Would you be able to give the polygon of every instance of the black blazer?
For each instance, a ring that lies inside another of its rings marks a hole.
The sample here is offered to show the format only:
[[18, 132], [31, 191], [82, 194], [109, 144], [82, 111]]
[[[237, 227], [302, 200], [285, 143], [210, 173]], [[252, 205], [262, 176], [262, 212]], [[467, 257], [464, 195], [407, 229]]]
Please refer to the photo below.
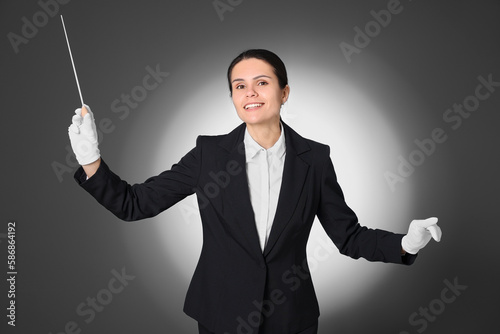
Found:
[[401, 256], [401, 235], [381, 230], [369, 229], [358, 224], [356, 215], [346, 204], [329, 155], [329, 147], [302, 137], [284, 123], [286, 155], [281, 188], [276, 214], [266, 248], [261, 250], [250, 200], [245, 165], [245, 156], [243, 140], [246, 126], [244, 122], [229, 134], [217, 136], [199, 136], [195, 147], [169, 170], [147, 180], [141, 184], [130, 185], [113, 173], [103, 160], [95, 175], [87, 180], [81, 167], [75, 174], [76, 181], [100, 203], [120, 219], [132, 221], [154, 216], [191, 194], [197, 194], [203, 228], [203, 244], [201, 254], [186, 296], [184, 312], [217, 334], [257, 333], [257, 327], [261, 324], [259, 333], [287, 334], [296, 333], [314, 324], [319, 316], [319, 308], [306, 259], [306, 246], [313, 221], [316, 215], [326, 232], [341, 253], [356, 259], [362, 257], [370, 261], [412, 264], [416, 256]]

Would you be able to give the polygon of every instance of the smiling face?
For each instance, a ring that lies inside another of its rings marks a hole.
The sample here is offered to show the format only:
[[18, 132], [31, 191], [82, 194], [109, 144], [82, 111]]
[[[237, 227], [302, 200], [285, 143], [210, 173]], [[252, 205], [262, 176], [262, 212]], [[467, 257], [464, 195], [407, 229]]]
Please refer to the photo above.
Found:
[[272, 66], [265, 61], [254, 58], [242, 60], [233, 67], [231, 74], [232, 96], [233, 103], [240, 119], [249, 126], [260, 125], [279, 125], [280, 113], [281, 105], [287, 100], [289, 93], [289, 86], [287, 85], [281, 89], [277, 78]]

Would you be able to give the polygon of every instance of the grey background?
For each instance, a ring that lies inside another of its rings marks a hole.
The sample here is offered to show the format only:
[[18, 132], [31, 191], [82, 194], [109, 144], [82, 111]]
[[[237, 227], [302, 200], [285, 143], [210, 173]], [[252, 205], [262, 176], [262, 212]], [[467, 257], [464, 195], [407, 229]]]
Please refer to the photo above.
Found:
[[[224, 71], [237, 54], [247, 48], [268, 48], [281, 56], [288, 68], [292, 92], [283, 118], [302, 135], [331, 145], [333, 160], [349, 204], [357, 211], [361, 224], [404, 233], [411, 219], [437, 216], [444, 233], [442, 243], [429, 243], [413, 266], [407, 267], [344, 258], [336, 251], [321, 259], [313, 273], [321, 308], [319, 333], [415, 333], [424, 327], [409, 324], [409, 317], [421, 307], [438, 306], [445, 280], [467, 286], [421, 333], [452, 333], [491, 332], [498, 328], [499, 272], [497, 258], [499, 179], [498, 133], [500, 92], [498, 88], [454, 131], [443, 119], [444, 111], [474, 93], [480, 75], [500, 82], [499, 62], [500, 8], [499, 1], [401, 1], [402, 10], [348, 63], [339, 46], [342, 41], [353, 45], [356, 25], [363, 29], [373, 18], [369, 11], [386, 9], [389, 1], [244, 1], [223, 14], [222, 21], [210, 1], [72, 1], [62, 6], [16, 54], [7, 36], [10, 31], [20, 35], [24, 16], [33, 23], [33, 15], [42, 10], [36, 1], [2, 1], [0, 5], [2, 93], [0, 255], [6, 265], [7, 247], [5, 236], [8, 221], [17, 222], [17, 327], [7, 326], [4, 313], [0, 327], [14, 333], [61, 333], [69, 321], [75, 321], [83, 333], [196, 333], [196, 322], [182, 313], [184, 297], [201, 247], [201, 228], [192, 197], [154, 218], [136, 223], [123, 223], [104, 209], [74, 182], [70, 171], [57, 178], [53, 163], [66, 164], [67, 130], [74, 110], [80, 103], [59, 17], [64, 15], [84, 97], [98, 119], [109, 118], [115, 129], [102, 137], [101, 154], [115, 172], [133, 184], [170, 167], [195, 144], [196, 135], [226, 133], [239, 124], [228, 94]], [[427, 138], [434, 128], [442, 128], [448, 136], [413, 174], [391, 192], [384, 178], [384, 171], [396, 171], [399, 155], [407, 158], [416, 147], [413, 140]], [[157, 66], [170, 75], [123, 119], [110, 107], [115, 99], [141, 85], [147, 66]], [[136, 277], [88, 324], [76, 311], [78, 305], [107, 287], [114, 269]], [[317, 223], [309, 244], [312, 256], [325, 237]], [[1, 269], [1, 310], [7, 307], [6, 269]]]

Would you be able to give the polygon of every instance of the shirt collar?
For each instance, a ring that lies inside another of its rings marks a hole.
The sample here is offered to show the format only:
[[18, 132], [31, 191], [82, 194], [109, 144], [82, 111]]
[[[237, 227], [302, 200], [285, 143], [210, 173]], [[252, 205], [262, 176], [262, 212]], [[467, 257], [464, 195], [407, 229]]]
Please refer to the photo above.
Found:
[[[245, 130], [244, 142], [246, 159], [247, 161], [253, 159], [258, 152], [263, 149], [251, 136], [248, 131], [248, 127]], [[280, 136], [276, 143], [272, 147], [266, 150], [271, 154], [277, 156], [275, 157], [281, 158], [285, 154], [286, 150], [284, 131], [284, 129], [280, 121], [281, 132]]]

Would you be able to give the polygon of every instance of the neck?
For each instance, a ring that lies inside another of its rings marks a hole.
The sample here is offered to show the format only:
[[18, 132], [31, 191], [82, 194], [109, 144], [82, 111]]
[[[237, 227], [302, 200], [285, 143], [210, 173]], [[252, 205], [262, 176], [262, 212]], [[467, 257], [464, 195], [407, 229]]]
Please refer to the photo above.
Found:
[[263, 148], [268, 149], [272, 147], [278, 140], [281, 134], [281, 129], [280, 122], [279, 118], [275, 121], [264, 124], [247, 124], [247, 128], [249, 133], [254, 140]]

